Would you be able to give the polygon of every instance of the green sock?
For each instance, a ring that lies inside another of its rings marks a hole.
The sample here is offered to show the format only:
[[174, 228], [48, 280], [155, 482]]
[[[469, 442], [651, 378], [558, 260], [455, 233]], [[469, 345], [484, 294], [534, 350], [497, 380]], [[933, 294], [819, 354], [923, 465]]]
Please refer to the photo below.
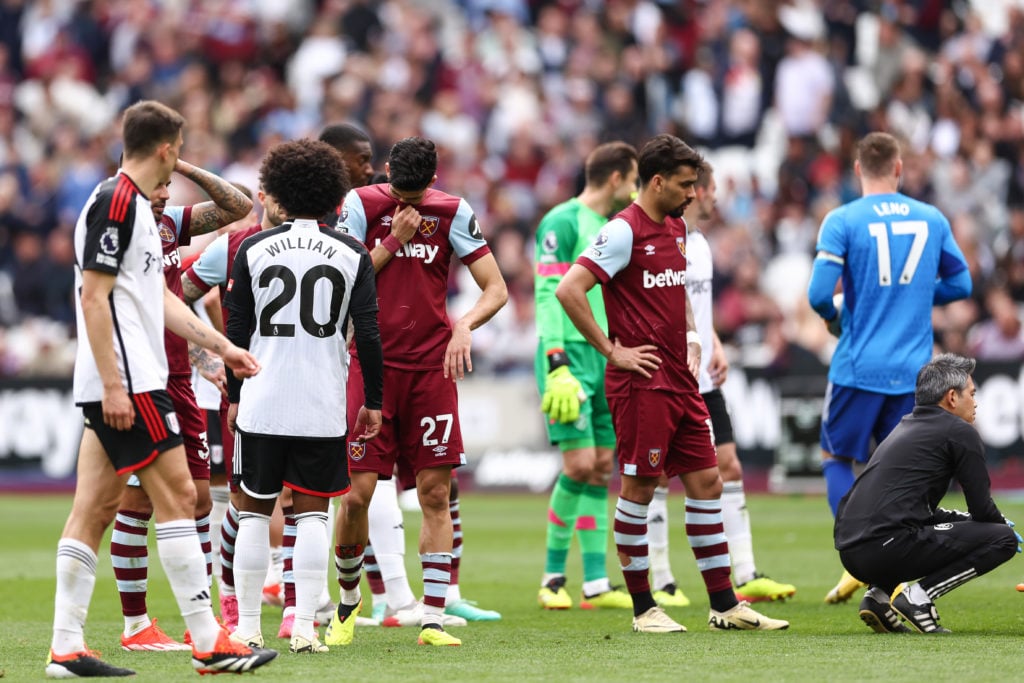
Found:
[[550, 498], [547, 527], [547, 557], [545, 573], [565, 575], [567, 557], [581, 504], [582, 493], [585, 487], [585, 483], [574, 481], [562, 472], [556, 482]]
[[608, 507], [608, 488], [603, 486], [584, 485], [579, 508], [578, 520], [576, 525], [580, 543], [584, 575], [584, 581], [589, 581], [607, 578], [606, 557], [607, 553], [609, 524]]

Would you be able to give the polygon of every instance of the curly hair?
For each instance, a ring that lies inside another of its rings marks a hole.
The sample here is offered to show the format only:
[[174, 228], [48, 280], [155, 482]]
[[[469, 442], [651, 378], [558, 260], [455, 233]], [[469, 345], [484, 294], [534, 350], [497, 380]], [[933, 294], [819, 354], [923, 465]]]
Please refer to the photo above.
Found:
[[432, 141], [421, 137], [407, 137], [397, 142], [391, 149], [388, 160], [389, 166], [389, 182], [396, 190], [410, 192], [422, 190], [429, 186], [436, 173], [437, 165], [437, 154], [435, 145]]
[[351, 186], [347, 171], [340, 155], [333, 147], [326, 143], [309, 139], [302, 139], [274, 145], [264, 158], [260, 168], [260, 182], [264, 192], [272, 196], [282, 208], [288, 218], [304, 217], [318, 218], [336, 209]]

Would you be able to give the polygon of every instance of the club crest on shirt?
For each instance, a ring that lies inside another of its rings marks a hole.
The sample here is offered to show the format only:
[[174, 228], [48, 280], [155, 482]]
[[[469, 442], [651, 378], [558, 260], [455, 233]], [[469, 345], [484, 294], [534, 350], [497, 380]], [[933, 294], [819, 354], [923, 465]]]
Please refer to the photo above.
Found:
[[109, 226], [100, 238], [100, 248], [105, 254], [112, 255], [117, 253], [119, 246], [119, 231], [117, 227]]
[[676, 237], [676, 245], [681, 255], [685, 258], [686, 256], [686, 241], [684, 237]]
[[165, 242], [172, 243], [175, 241], [175, 235], [173, 231], [169, 226], [162, 222], [158, 225], [158, 233], [161, 240]]
[[421, 224], [418, 232], [425, 237], [431, 237], [436, 231], [439, 224], [439, 218], [435, 216], [421, 216]]
[[648, 461], [652, 467], [657, 467], [660, 463], [662, 454], [660, 448], [654, 448], [648, 450]]
[[542, 248], [545, 253], [554, 253], [558, 247], [557, 235], [553, 232], [548, 232], [544, 237], [542, 243]]
[[348, 442], [348, 454], [350, 459], [354, 461], [361, 461], [365, 455], [365, 444], [361, 442]]

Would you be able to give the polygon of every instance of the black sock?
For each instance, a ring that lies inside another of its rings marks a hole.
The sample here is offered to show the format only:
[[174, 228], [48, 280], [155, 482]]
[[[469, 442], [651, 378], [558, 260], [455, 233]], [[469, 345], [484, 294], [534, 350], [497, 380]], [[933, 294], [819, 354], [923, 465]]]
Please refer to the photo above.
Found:
[[735, 594], [732, 589], [730, 589], [708, 593], [711, 609], [718, 612], [724, 612], [735, 607], [738, 603]]
[[631, 594], [633, 604], [634, 616], [639, 616], [657, 605], [653, 598], [652, 594], [649, 590], [642, 593]]

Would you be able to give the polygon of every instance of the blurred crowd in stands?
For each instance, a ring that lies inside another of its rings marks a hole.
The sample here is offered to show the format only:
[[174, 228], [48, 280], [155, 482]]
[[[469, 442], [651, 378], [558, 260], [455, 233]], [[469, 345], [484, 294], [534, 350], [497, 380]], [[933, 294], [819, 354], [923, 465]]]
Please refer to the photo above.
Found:
[[[437, 188], [465, 197], [474, 207], [510, 287], [510, 304], [476, 335], [475, 366], [493, 373], [530, 372], [535, 345], [532, 303], [534, 228], [545, 210], [579, 192], [584, 157], [599, 142], [621, 139], [639, 146], [655, 133], [672, 132], [705, 151], [717, 170], [719, 216], [706, 230], [714, 248], [717, 326], [740, 363], [785, 368], [805, 357], [827, 360], [833, 342], [805, 300], [818, 226], [826, 211], [860, 194], [851, 161], [856, 140], [870, 130], [889, 130], [905, 140], [903, 192], [941, 207], [973, 269], [974, 297], [935, 311], [937, 345], [983, 358], [1024, 359], [1024, 12], [1017, 2], [986, 0], [141, 0], [0, 0], [0, 376], [68, 374], [73, 357], [73, 224], [94, 185], [117, 169], [120, 111], [139, 98], [156, 98], [180, 110], [188, 120], [182, 158], [255, 190], [263, 151], [280, 140], [317, 135], [325, 123], [348, 121], [362, 126], [373, 139], [378, 171], [392, 142], [415, 133], [434, 139], [441, 150]], [[173, 204], [205, 199], [182, 177], [171, 186]], [[463, 268], [451, 280], [452, 311], [458, 313], [468, 282]]]

